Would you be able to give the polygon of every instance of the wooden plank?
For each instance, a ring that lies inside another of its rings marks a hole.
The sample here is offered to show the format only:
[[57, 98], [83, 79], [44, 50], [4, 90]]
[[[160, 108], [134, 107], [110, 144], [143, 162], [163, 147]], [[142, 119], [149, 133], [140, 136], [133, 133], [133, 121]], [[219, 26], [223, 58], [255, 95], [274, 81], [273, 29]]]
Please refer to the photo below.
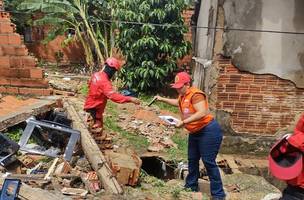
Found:
[[72, 104], [71, 102], [65, 101], [64, 103], [64, 107], [66, 108], [68, 116], [73, 122], [73, 128], [79, 130], [81, 133], [81, 142], [82, 148], [88, 160], [92, 166], [92, 167], [96, 172], [102, 184], [104, 189], [108, 192], [115, 194], [122, 194], [123, 190], [117, 181], [117, 180], [113, 175], [112, 171], [107, 163], [105, 158], [101, 151], [100, 150], [97, 144], [86, 127], [83, 121], [79, 116], [76, 110]]

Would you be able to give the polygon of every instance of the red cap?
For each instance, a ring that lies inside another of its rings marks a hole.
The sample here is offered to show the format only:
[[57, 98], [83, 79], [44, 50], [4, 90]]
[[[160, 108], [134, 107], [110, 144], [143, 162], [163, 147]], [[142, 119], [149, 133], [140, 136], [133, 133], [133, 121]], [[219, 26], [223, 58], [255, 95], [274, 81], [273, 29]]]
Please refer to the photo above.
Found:
[[122, 66], [121, 62], [117, 59], [113, 57], [111, 57], [107, 59], [105, 63], [111, 67], [116, 68], [114, 69], [119, 70]]
[[271, 150], [268, 158], [269, 162], [269, 169], [273, 176], [281, 180], [290, 180], [295, 178], [301, 174], [303, 165], [303, 160], [301, 152], [297, 151], [296, 152], [284, 153], [281, 152], [282, 148], [282, 146], [286, 145], [288, 141], [287, 141], [286, 137], [284, 137], [274, 145]]
[[171, 83], [171, 87], [176, 89], [180, 88], [184, 86], [184, 84], [190, 83], [191, 79], [190, 75], [188, 73], [184, 72], [182, 72], [178, 73], [175, 77], [175, 81], [172, 85]]

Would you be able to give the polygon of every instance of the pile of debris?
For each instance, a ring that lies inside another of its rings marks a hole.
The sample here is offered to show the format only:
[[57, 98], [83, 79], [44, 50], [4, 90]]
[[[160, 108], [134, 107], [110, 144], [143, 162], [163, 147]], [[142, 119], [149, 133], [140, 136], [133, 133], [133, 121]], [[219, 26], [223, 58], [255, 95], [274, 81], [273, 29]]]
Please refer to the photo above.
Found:
[[[50, 115], [49, 120], [37, 120], [33, 117], [27, 120], [27, 124], [23, 132], [18, 144], [9, 138], [9, 133], [6, 134], [0, 133], [0, 161], [2, 178], [6, 178], [6, 185], [11, 182], [22, 183], [30, 186], [63, 194], [64, 195], [70, 195], [80, 197], [85, 197], [89, 194], [95, 195], [99, 192], [103, 191], [96, 172], [92, 170], [90, 164], [85, 157], [80, 146], [80, 132], [71, 128], [71, 122], [63, 112], [55, 112]], [[16, 184], [16, 188], [20, 188], [20, 184]], [[15, 194], [20, 190], [16, 189]]]
[[174, 127], [167, 124], [161, 120], [158, 116], [158, 114], [162, 114], [157, 107], [146, 107], [145, 108], [136, 110], [131, 118], [128, 113], [123, 113], [118, 116], [118, 120], [120, 121], [119, 125], [120, 125], [122, 129], [127, 130], [125, 131], [135, 132], [146, 137], [151, 145], [148, 147], [148, 151], [157, 152], [161, 151], [165, 148], [178, 147], [170, 138], [175, 134], [176, 129]]

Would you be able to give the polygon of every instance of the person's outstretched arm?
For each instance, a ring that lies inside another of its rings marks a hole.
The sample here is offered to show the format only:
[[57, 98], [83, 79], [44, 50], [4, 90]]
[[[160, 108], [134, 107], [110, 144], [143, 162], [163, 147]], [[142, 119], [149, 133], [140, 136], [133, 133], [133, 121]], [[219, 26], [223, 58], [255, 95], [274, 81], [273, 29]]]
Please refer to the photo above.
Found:
[[156, 100], [169, 104], [174, 106], [178, 106], [178, 99], [171, 99], [159, 96], [155, 96]]

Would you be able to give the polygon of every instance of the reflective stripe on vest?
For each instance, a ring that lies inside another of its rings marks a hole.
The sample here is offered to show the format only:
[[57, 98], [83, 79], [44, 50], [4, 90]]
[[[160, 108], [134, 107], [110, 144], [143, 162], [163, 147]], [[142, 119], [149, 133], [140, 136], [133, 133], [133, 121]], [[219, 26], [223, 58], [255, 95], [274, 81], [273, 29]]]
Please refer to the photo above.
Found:
[[[188, 88], [185, 95], [183, 96], [179, 96], [179, 108], [182, 114], [181, 115], [183, 116], [181, 116], [183, 120], [188, 118], [193, 115], [196, 111], [192, 103], [192, 99], [193, 95], [199, 93], [199, 94], [203, 94], [206, 97], [206, 96], [205, 93], [200, 90], [196, 88], [191, 87], [189, 88]], [[208, 124], [213, 118], [214, 117], [210, 114], [208, 114], [206, 115], [200, 119], [190, 123], [185, 124], [185, 128], [191, 133], [194, 133], [200, 130]], [[205, 100], [205, 108], [208, 109], [208, 104], [207, 97]]]

